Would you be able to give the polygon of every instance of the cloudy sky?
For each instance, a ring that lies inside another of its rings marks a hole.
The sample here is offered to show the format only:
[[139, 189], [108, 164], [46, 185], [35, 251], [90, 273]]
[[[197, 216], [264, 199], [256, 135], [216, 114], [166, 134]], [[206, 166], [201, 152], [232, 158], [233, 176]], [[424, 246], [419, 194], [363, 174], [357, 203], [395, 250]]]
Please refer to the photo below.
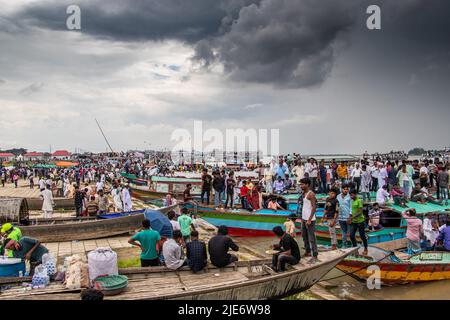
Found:
[[[107, 150], [94, 119], [98, 119], [115, 150], [172, 147], [171, 135], [177, 127], [192, 130], [194, 120], [202, 120], [204, 128], [229, 128], [280, 129], [280, 152], [323, 153], [404, 150], [417, 146], [435, 148], [448, 146], [450, 110], [450, 0], [367, 1], [363, 0], [168, 0], [69, 0], [0, 0], [0, 149], [19, 147], [43, 151], [65, 148], [74, 151], [75, 147], [95, 152]], [[81, 9], [81, 32], [66, 29], [66, 7], [77, 3]], [[381, 30], [368, 30], [366, 9], [371, 3], [381, 6]]]

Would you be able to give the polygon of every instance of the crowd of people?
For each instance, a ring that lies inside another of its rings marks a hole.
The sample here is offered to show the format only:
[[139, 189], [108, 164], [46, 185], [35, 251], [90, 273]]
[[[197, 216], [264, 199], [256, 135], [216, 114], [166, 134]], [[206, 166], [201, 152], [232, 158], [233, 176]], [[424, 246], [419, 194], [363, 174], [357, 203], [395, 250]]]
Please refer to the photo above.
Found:
[[[332, 248], [337, 249], [336, 228], [339, 224], [342, 235], [342, 247], [358, 246], [356, 236], [358, 232], [364, 248], [363, 254], [367, 254], [367, 231], [383, 229], [381, 222], [384, 206], [391, 204], [404, 208], [403, 216], [407, 222], [407, 239], [410, 252], [416, 252], [423, 247], [422, 239], [426, 240], [426, 249], [450, 250], [449, 223], [445, 216], [429, 214], [423, 221], [416, 217], [415, 210], [409, 206], [410, 202], [448, 206], [449, 188], [449, 162], [437, 159], [423, 161], [402, 159], [384, 160], [380, 157], [370, 160], [367, 156], [356, 162], [332, 160], [328, 163], [311, 158], [306, 160], [295, 154], [281, 157], [267, 165], [260, 164], [254, 169], [259, 179], [235, 178], [234, 172], [225, 168], [187, 165], [176, 168], [166, 160], [160, 164], [150, 163], [146, 160], [125, 158], [119, 161], [106, 160], [93, 163], [86, 162], [74, 169], [37, 169], [21, 167], [10, 170], [4, 168], [0, 169], [0, 178], [3, 185], [8, 181], [16, 184], [19, 179], [29, 180], [29, 188], [39, 188], [44, 202], [43, 207], [44, 217], [51, 218], [54, 205], [54, 197], [74, 198], [77, 216], [102, 214], [111, 211], [131, 211], [133, 206], [128, 186], [122, 182], [121, 172], [131, 173], [146, 179], [154, 175], [163, 175], [178, 169], [185, 170], [202, 171], [201, 202], [207, 204], [213, 201], [216, 208], [235, 209], [239, 207], [253, 212], [260, 209], [285, 210], [278, 201], [276, 195], [291, 193], [299, 193], [298, 211], [287, 219], [285, 226], [274, 228], [273, 232], [281, 239], [273, 248], [279, 252], [274, 254], [272, 270], [285, 271], [285, 264], [296, 264], [301, 260], [295, 236], [295, 221], [301, 220], [302, 235], [306, 256], [311, 256], [311, 263], [319, 262], [316, 231], [317, 194], [326, 194], [324, 216], [320, 223], [328, 226]], [[195, 217], [190, 217], [185, 211], [179, 218], [175, 212], [169, 214], [173, 229], [173, 238], [164, 239], [151, 228], [149, 221], [144, 221], [142, 231], [130, 239], [130, 243], [142, 248], [141, 261], [143, 267], [163, 264], [174, 270], [187, 265], [195, 272], [205, 268], [208, 257], [215, 266], [221, 267], [237, 260], [237, 256], [229, 253], [230, 249], [235, 251], [239, 249], [227, 234], [226, 226], [220, 227], [217, 235], [207, 245], [200, 240], [195, 225]], [[192, 185], [188, 185], [182, 197], [185, 202], [195, 201], [191, 192]], [[165, 200], [166, 206], [178, 202], [171, 194]], [[10, 244], [7, 249], [14, 251], [16, 244]], [[270, 195], [266, 199], [262, 195]]]

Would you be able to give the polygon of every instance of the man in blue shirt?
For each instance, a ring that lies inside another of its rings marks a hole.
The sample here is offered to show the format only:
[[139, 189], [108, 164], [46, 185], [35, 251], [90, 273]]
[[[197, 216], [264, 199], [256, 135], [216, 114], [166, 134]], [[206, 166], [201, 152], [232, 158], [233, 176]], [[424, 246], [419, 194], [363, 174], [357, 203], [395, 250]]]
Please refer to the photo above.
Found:
[[276, 165], [275, 168], [276, 177], [278, 178], [279, 177], [284, 180], [285, 179], [285, 175], [288, 168], [287, 167], [284, 163], [282, 159], [280, 159], [279, 164]]
[[191, 269], [194, 273], [198, 272], [205, 268], [207, 264], [207, 251], [206, 244], [198, 239], [200, 234], [195, 230], [191, 232], [191, 241], [186, 244], [186, 255], [188, 259], [188, 264]]
[[339, 203], [339, 216], [338, 221], [341, 229], [342, 237], [342, 248], [347, 248], [347, 235], [349, 235], [351, 231], [351, 226], [349, 223], [349, 218], [352, 212], [351, 207], [352, 202], [351, 198], [349, 194], [349, 188], [348, 184], [342, 184], [342, 193], [337, 196], [337, 199]]
[[446, 227], [440, 231], [440, 233], [436, 240], [438, 244], [439, 243], [442, 243], [442, 246], [438, 246], [434, 249], [437, 251], [450, 251], [450, 218], [447, 218], [446, 223]]

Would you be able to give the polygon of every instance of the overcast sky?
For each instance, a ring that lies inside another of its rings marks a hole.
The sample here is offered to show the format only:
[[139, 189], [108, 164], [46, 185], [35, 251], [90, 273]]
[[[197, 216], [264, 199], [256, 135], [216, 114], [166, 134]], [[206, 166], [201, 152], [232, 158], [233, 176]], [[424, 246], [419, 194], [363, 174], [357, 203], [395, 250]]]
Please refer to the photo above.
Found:
[[[20, 147], [41, 151], [78, 148], [95, 152], [107, 150], [94, 118], [98, 119], [115, 150], [154, 148], [172, 147], [171, 134], [177, 127], [192, 130], [194, 120], [202, 120], [204, 128], [231, 128], [280, 129], [280, 152], [321, 153], [353, 153], [398, 150], [408, 150], [414, 147], [436, 148], [448, 146], [450, 110], [450, 0], [404, 0], [400, 1], [332, 0], [138, 0], [131, 1], [63, 0], [42, 1], [0, 0], [0, 149]], [[81, 31], [69, 31], [66, 27], [66, 6], [75, 3], [81, 7]], [[371, 4], [380, 5], [382, 12], [381, 30], [366, 29], [366, 8]]]

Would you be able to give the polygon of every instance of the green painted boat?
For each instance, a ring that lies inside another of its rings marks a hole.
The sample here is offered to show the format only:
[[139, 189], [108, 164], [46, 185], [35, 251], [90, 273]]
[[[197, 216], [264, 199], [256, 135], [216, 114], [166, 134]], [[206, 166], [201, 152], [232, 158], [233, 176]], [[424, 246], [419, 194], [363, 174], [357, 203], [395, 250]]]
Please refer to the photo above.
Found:
[[195, 197], [200, 196], [201, 192], [201, 188], [202, 180], [200, 179], [181, 178], [173, 177], [168, 177], [152, 176], [151, 179], [150, 186], [134, 186], [130, 187], [131, 195], [135, 197], [144, 201], [154, 200], [163, 198], [169, 193], [173, 194], [176, 198], [181, 199], [188, 183], [192, 185], [191, 194]]

